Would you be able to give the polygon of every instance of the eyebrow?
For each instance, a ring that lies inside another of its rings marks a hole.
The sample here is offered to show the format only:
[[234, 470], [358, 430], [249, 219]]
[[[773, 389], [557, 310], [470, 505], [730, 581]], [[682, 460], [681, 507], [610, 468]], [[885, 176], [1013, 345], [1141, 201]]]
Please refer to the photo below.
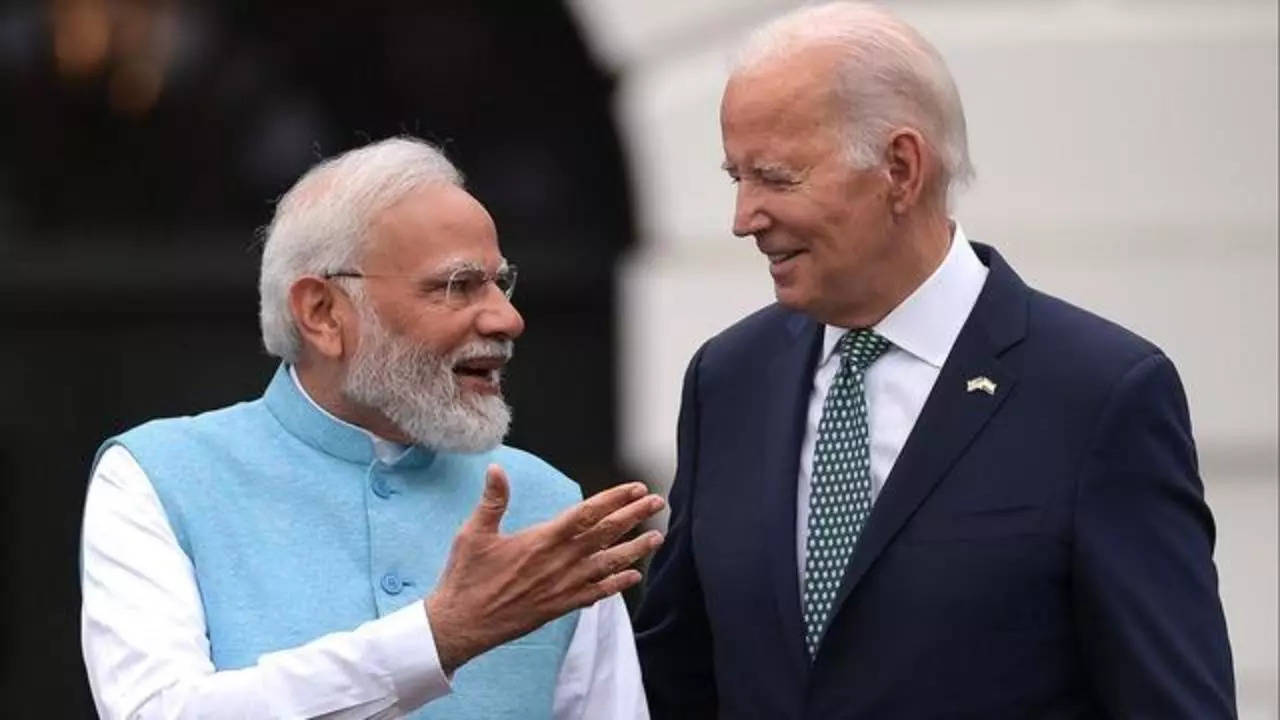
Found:
[[778, 163], [768, 163], [757, 166], [754, 171], [764, 176], [775, 175], [784, 176], [790, 178], [798, 178], [804, 175], [804, 170]]
[[[463, 259], [456, 259], [451, 261], [447, 262], [432, 273], [432, 277], [439, 277], [451, 275], [456, 272], [468, 270], [482, 272], [487, 272], [483, 264], [475, 260]], [[509, 262], [504, 256], [500, 261], [496, 272], [502, 272], [510, 267]]]
[[[780, 163], [761, 163], [750, 165], [746, 170], [752, 174], [758, 176], [780, 175], [792, 178], [802, 177], [803, 171], [797, 170]], [[721, 169], [726, 172], [731, 174], [740, 171], [738, 167], [729, 160], [725, 160], [721, 165]]]

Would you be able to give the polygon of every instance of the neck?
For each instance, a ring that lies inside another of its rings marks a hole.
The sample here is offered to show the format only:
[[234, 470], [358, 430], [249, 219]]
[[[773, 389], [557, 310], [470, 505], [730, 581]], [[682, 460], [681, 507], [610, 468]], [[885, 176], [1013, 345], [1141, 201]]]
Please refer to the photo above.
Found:
[[848, 307], [833, 324], [842, 327], [869, 328], [878, 323], [923, 284], [943, 262], [949, 250], [954, 227], [944, 212], [930, 212], [900, 218], [895, 229], [898, 237], [892, 244], [889, 256], [885, 257], [880, 270], [866, 281], [870, 292], [856, 307]]
[[315, 403], [337, 418], [363, 429], [383, 439], [404, 445], [413, 444], [413, 440], [406, 435], [380, 411], [349, 400], [341, 391], [345, 371], [341, 364], [318, 362], [303, 356], [294, 365], [300, 383], [307, 394]]

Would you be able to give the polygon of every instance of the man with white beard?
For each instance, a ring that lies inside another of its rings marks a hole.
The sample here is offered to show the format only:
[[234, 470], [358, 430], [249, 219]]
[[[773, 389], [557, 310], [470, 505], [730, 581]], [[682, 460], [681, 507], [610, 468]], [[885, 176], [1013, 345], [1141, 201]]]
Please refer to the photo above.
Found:
[[500, 444], [512, 417], [500, 391], [501, 373], [524, 322], [509, 300], [517, 274], [499, 252], [493, 220], [463, 188], [458, 172], [435, 147], [397, 137], [354, 150], [313, 167], [280, 201], [265, 241], [260, 288], [263, 344], [283, 362], [262, 398], [192, 417], [152, 421], [108, 440], [97, 455], [86, 500], [82, 552], [82, 644], [98, 714], [105, 718], [647, 718], [629, 619], [617, 593], [640, 580], [632, 565], [662, 541], [655, 531], [623, 542], [623, 535], [663, 506], [639, 484], [620, 485], [581, 503], [577, 485], [533, 455]]

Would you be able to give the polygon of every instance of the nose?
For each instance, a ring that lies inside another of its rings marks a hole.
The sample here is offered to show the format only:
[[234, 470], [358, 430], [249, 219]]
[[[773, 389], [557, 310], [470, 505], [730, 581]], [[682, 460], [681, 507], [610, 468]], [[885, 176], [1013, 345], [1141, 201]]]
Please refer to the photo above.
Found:
[[496, 287], [491, 284], [476, 319], [476, 330], [481, 336], [514, 339], [520, 336], [524, 329], [524, 320], [511, 301]]
[[733, 233], [740, 238], [756, 234], [767, 229], [770, 223], [770, 218], [763, 208], [758, 194], [748, 181], [744, 179], [737, 186], [734, 217], [733, 222]]

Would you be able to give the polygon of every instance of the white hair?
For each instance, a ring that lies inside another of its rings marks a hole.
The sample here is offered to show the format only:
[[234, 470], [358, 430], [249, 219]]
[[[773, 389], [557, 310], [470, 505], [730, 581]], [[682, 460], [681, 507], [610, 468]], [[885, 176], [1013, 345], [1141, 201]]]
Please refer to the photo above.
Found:
[[835, 2], [795, 10], [764, 25], [751, 34], [737, 56], [733, 73], [748, 71], [768, 61], [814, 47], [832, 47], [840, 54], [835, 88], [843, 104], [843, 133], [848, 161], [857, 169], [869, 168], [880, 164], [890, 134], [897, 128], [910, 127], [918, 131], [939, 156], [942, 167], [941, 188], [948, 191], [966, 184], [972, 177], [964, 115], [958, 91], [941, 55], [920, 33], [883, 7], [861, 2]]
[[287, 362], [296, 362], [303, 346], [289, 306], [289, 289], [301, 277], [353, 269], [362, 257], [368, 227], [376, 216], [422, 185], [435, 184], [462, 186], [462, 176], [437, 147], [415, 138], [397, 136], [361, 147], [323, 161], [309, 169], [278, 202], [273, 220], [266, 230], [260, 277], [260, 318], [263, 342], [267, 352]]

